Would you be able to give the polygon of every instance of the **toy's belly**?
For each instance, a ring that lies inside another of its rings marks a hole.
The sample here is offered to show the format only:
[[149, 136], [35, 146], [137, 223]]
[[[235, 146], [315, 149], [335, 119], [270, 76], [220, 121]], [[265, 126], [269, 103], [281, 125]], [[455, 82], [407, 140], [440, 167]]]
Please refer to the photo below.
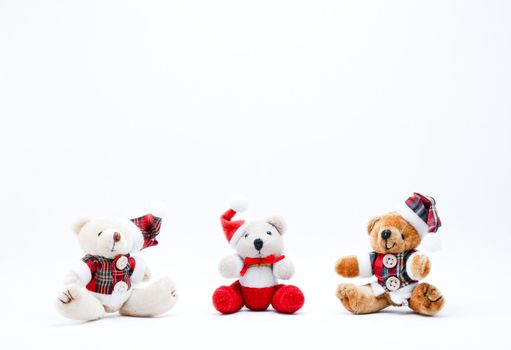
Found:
[[277, 284], [276, 280], [273, 274], [271, 266], [253, 266], [249, 267], [244, 276], [240, 277], [240, 283], [242, 286], [254, 288], [262, 288], [269, 287], [273, 286]]

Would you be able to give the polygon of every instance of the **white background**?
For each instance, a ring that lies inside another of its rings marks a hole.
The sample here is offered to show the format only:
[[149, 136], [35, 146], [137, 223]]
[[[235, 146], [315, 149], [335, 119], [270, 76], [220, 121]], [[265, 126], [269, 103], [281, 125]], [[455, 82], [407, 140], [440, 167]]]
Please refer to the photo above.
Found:
[[[109, 349], [210, 347], [237, 348], [311, 347], [320, 348], [440, 348], [450, 346], [509, 348], [509, 283], [511, 133], [511, 3], [506, 1], [70, 1], [0, 1], [0, 213], [2, 220], [0, 265], [2, 269], [0, 339], [8, 348], [35, 347], [90, 349], [96, 346]], [[52, 307], [67, 268], [83, 255], [68, 226], [78, 213], [132, 217], [146, 213], [152, 200], [164, 200], [169, 205], [158, 247], [142, 252], [155, 276], [169, 274], [178, 282], [181, 298], [175, 309], [164, 317], [149, 319], [112, 317], [83, 325], [61, 318]], [[427, 318], [394, 308], [376, 315], [354, 316], [343, 309], [333, 293], [341, 278], [332, 271], [337, 257], [370, 250], [364, 226], [370, 217], [390, 210], [415, 190], [435, 197], [444, 226], [439, 230], [445, 249], [431, 256], [434, 268], [427, 280], [442, 289], [448, 304], [437, 317]], [[247, 219], [281, 213], [289, 224], [286, 255], [294, 261], [298, 272], [292, 281], [306, 293], [306, 306], [296, 315], [244, 312], [230, 316], [219, 316], [209, 300], [215, 288], [228, 282], [217, 274], [217, 261], [231, 252], [217, 220], [234, 194], [243, 193], [251, 201]]]

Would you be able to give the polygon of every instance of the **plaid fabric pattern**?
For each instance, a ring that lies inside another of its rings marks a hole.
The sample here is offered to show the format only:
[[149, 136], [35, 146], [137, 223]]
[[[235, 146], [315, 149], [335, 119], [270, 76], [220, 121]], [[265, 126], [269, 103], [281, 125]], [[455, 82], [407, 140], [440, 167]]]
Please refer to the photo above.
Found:
[[160, 231], [162, 219], [151, 214], [148, 214], [141, 217], [136, 218], [131, 220], [141, 231], [144, 238], [144, 243], [142, 249], [153, 246], [157, 246], [158, 242], [156, 238]]
[[121, 281], [127, 283], [129, 289], [131, 287], [130, 276], [132, 275], [135, 268], [136, 261], [128, 255], [125, 255], [128, 259], [128, 263], [124, 269], [120, 270], [116, 268], [116, 261], [124, 255], [120, 255], [114, 259], [110, 259], [99, 256], [87, 255], [81, 259], [82, 261], [87, 264], [91, 272], [92, 277], [91, 281], [87, 284], [86, 289], [92, 292], [109, 295], [112, 294], [115, 284]]
[[418, 282], [410, 278], [406, 271], [406, 263], [410, 255], [416, 251], [414, 250], [410, 250], [397, 254], [393, 254], [397, 260], [397, 264], [393, 268], [389, 268], [385, 267], [383, 263], [383, 259], [386, 254], [382, 254], [374, 252], [370, 252], [370, 257], [371, 265], [373, 273], [377, 278], [378, 283], [384, 288], [386, 289], [385, 281], [390, 277], [394, 276], [398, 278], [401, 283], [400, 288], [404, 287], [412, 283]]
[[405, 203], [408, 207], [418, 215], [428, 226], [430, 232], [436, 232], [441, 225], [442, 224], [437, 212], [436, 207], [436, 203], [434, 198], [417, 193], [414, 193], [412, 197], [408, 198]]

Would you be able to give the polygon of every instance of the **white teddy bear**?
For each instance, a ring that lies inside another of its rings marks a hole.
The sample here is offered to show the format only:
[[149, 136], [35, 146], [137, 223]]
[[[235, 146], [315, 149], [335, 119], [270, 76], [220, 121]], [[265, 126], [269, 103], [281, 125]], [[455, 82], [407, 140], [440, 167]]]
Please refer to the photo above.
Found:
[[101, 318], [107, 312], [118, 312], [123, 315], [146, 317], [159, 315], [168, 311], [176, 304], [177, 296], [175, 285], [169, 277], [165, 277], [144, 288], [133, 288], [133, 285], [150, 280], [150, 273], [148, 268], [140, 257], [130, 255], [145, 248], [159, 244], [155, 238], [160, 232], [162, 214], [158, 214], [153, 211], [154, 215], [150, 214], [131, 220], [125, 219], [115, 219], [106, 217], [90, 219], [86, 218], [78, 218], [73, 225], [73, 231], [77, 236], [81, 247], [87, 255], [66, 275], [64, 282], [66, 286], [56, 299], [56, 307], [59, 313], [65, 317], [76, 320], [88, 321]]
[[246, 210], [246, 203], [241, 200], [234, 200], [231, 204], [231, 208], [222, 215], [221, 222], [225, 235], [231, 246], [236, 250], [236, 254], [228, 256], [221, 260], [219, 267], [220, 274], [226, 278], [238, 278], [232, 285], [219, 287], [213, 295], [213, 304], [218, 311], [225, 314], [237, 312], [244, 306], [251, 310], [258, 311], [266, 310], [271, 304], [276, 311], [290, 314], [299, 310], [304, 305], [304, 295], [297, 286], [278, 284], [278, 279], [289, 280], [294, 274], [294, 264], [283, 255], [284, 246], [283, 237], [286, 227], [283, 218], [274, 216], [267, 219], [248, 222], [241, 220], [232, 220], [236, 213]]

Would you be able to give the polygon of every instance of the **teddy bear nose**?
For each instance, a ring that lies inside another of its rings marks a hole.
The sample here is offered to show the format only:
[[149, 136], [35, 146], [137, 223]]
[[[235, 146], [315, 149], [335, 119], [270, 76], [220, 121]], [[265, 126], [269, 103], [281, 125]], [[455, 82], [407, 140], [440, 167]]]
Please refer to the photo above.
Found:
[[391, 234], [391, 231], [388, 229], [386, 229], [382, 231], [381, 234], [382, 239], [383, 239], [387, 240], [386, 239], [390, 238]]
[[258, 238], [254, 240], [254, 245], [256, 249], [257, 250], [261, 250], [263, 246], [264, 243], [263, 240]]
[[121, 239], [121, 235], [119, 234], [121, 233], [115, 232], [113, 236], [114, 242], [119, 242]]

